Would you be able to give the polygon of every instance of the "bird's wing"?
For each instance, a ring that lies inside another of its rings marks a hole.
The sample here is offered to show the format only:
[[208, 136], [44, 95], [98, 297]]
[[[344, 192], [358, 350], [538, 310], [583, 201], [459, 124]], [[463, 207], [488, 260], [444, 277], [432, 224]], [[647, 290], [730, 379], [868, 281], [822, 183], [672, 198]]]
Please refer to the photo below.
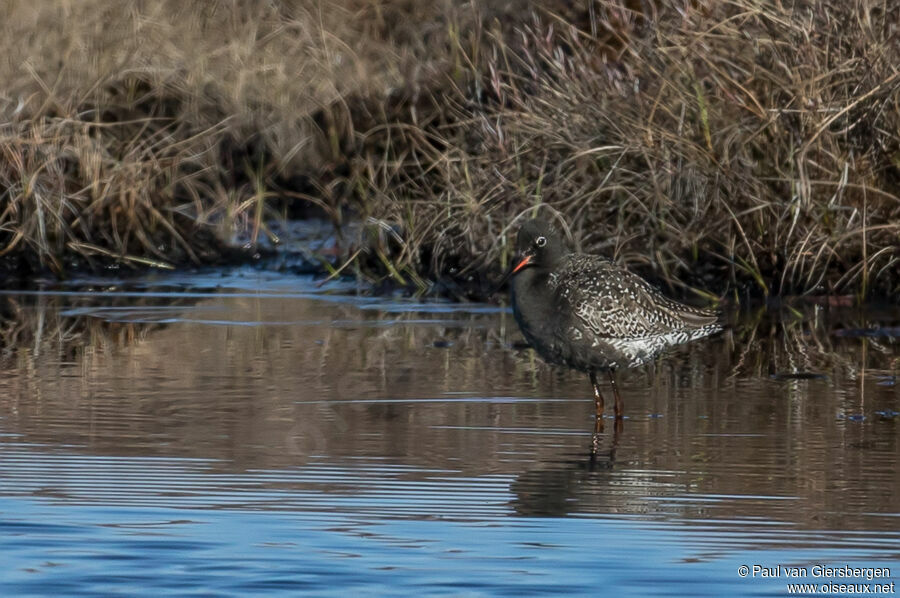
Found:
[[558, 273], [557, 292], [571, 307], [572, 311], [582, 324], [599, 336], [609, 338], [637, 338], [681, 330], [701, 328], [716, 322], [717, 318], [714, 313], [682, 304], [666, 297], [638, 276], [601, 257], [581, 254], [572, 256]]

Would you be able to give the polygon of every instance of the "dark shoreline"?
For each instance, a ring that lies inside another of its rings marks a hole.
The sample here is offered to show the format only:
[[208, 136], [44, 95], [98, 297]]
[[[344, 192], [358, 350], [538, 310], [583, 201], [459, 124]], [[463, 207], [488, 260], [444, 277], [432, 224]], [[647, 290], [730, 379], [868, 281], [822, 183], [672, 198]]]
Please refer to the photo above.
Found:
[[[462, 302], [507, 303], [508, 285], [495, 288], [503, 270], [497, 265], [460, 276], [447, 275], [434, 280], [426, 279], [424, 288], [411, 283], [401, 284], [383, 271], [370, 271], [363, 273], [349, 265], [334, 277], [334, 271], [342, 267], [342, 263], [336, 259], [327, 268], [308, 257], [309, 253], [284, 253], [273, 247], [251, 249], [247, 248], [225, 247], [217, 258], [204, 263], [177, 263], [171, 268], [157, 268], [147, 265], [120, 262], [110, 258], [93, 261], [93, 268], [86, 263], [76, 264], [61, 277], [47, 268], [33, 270], [16, 259], [0, 258], [0, 286], [8, 290], [34, 289], [38, 280], [43, 285], [65, 284], [65, 280], [88, 276], [107, 279], [112, 282], [144, 277], [151, 272], [205, 273], [245, 266], [266, 272], [275, 272], [296, 275], [311, 275], [323, 282], [332, 278], [360, 281], [367, 295], [388, 297], [393, 296], [445, 299]], [[859, 296], [847, 294], [793, 294], [764, 296], [752, 287], [745, 288], [743, 293], [736, 293], [726, 285], [721, 289], [724, 293], [712, 301], [715, 291], [703, 289], [703, 295], [665, 284], [665, 280], [655, 277], [652, 269], [638, 272], [667, 295], [698, 306], [714, 305], [723, 310], [781, 309], [793, 306], [816, 305], [826, 309], [876, 306], [900, 306], [900, 296], [871, 294], [861, 301]]]

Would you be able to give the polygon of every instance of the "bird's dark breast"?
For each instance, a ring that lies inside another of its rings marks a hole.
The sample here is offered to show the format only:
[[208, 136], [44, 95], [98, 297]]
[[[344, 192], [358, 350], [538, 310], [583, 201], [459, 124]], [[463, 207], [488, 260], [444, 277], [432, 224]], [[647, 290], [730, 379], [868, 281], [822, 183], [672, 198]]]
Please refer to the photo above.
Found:
[[621, 366], [628, 366], [633, 360], [605, 339], [586, 327], [577, 316], [563, 293], [557, 293], [549, 276], [524, 272], [514, 281], [512, 301], [514, 316], [526, 340], [546, 362], [586, 372], [593, 370], [614, 369]]

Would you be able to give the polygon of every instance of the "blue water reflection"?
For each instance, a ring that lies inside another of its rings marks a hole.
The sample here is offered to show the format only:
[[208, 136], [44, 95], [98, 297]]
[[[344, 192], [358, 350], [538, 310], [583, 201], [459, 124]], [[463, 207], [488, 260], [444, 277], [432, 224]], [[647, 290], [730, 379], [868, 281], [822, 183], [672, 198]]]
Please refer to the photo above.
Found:
[[505, 308], [356, 295], [356, 285], [240, 269], [228, 272], [176, 274], [127, 280], [85, 279], [26, 292], [4, 291], [0, 300], [0, 596], [205, 595], [438, 595], [783, 596], [791, 579], [740, 576], [740, 566], [817, 565], [900, 568], [900, 443], [896, 376], [896, 311], [814, 314], [808, 318], [747, 315], [726, 334], [622, 377], [628, 417], [620, 431], [611, 421], [595, 429], [589, 390], [581, 376], [549, 370], [516, 343], [518, 333]]

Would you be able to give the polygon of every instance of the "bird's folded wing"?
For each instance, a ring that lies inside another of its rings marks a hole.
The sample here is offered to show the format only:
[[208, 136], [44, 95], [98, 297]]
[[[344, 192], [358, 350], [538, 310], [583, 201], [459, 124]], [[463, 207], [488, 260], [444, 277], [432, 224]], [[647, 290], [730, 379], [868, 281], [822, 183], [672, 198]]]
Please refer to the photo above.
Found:
[[570, 304], [573, 312], [582, 324], [599, 336], [609, 338], [637, 338], [663, 334], [679, 330], [702, 328], [715, 323], [717, 318], [713, 313], [679, 303], [666, 297], [641, 278], [605, 259], [587, 255], [577, 255], [558, 274], [557, 288], [561, 298]]

